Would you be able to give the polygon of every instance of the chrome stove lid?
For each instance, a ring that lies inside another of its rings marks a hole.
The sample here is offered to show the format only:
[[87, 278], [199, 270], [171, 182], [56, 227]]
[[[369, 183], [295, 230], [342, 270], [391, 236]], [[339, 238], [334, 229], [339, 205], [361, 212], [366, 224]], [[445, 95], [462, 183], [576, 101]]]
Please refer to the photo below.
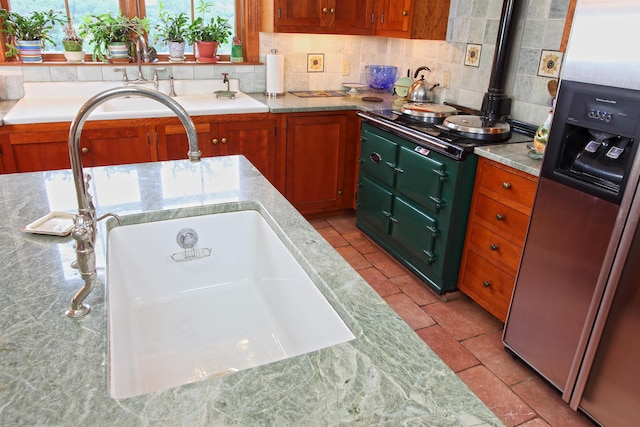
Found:
[[467, 115], [458, 115], [447, 117], [444, 121], [442, 125], [453, 131], [459, 132], [471, 138], [498, 140], [508, 138], [511, 129], [509, 124], [505, 122], [497, 122], [490, 124], [485, 117], [481, 116]]
[[401, 111], [404, 114], [414, 117], [432, 119], [441, 119], [457, 114], [457, 109], [452, 106], [429, 103], [407, 103], [402, 106]]

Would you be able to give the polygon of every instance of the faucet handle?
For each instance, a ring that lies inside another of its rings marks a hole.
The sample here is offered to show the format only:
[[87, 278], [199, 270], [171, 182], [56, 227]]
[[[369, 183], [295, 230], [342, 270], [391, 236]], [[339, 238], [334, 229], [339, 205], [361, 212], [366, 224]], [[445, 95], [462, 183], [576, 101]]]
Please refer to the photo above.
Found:
[[115, 72], [122, 72], [123, 81], [126, 82], [130, 81], [129, 80], [127, 75], [126, 68], [122, 67], [117, 67], [113, 68], [114, 73]]

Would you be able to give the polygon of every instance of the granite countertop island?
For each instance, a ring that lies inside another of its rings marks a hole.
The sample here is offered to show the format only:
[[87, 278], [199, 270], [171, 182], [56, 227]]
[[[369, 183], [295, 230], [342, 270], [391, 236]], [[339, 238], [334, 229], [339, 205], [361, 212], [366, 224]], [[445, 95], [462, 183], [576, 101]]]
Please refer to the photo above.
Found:
[[356, 336], [354, 340], [308, 354], [227, 375], [122, 400], [112, 399], [108, 393], [107, 319], [104, 281], [105, 225], [101, 223], [97, 252], [99, 284], [86, 300], [93, 308], [85, 318], [69, 319], [64, 314], [73, 295], [83, 283], [70, 264], [75, 258], [73, 238], [24, 233], [20, 228], [52, 211], [75, 211], [76, 203], [73, 182], [69, 170], [5, 175], [0, 175], [0, 231], [2, 235], [0, 278], [2, 296], [0, 310], [0, 425], [381, 425], [474, 426], [501, 425], [500, 421], [457, 377], [252, 165], [239, 156], [208, 158], [196, 164], [183, 160], [85, 169], [92, 175], [91, 189], [99, 216], [110, 211], [123, 215], [146, 212], [154, 218], [160, 211], [206, 213], [256, 207], [286, 236], [285, 241], [296, 257], [302, 260], [314, 282]]

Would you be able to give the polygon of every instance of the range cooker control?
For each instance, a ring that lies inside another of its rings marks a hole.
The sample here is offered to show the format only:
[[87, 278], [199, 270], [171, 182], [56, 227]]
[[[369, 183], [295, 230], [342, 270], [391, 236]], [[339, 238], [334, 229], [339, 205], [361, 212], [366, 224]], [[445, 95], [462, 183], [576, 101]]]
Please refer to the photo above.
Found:
[[592, 119], [595, 119], [603, 121], [607, 123], [611, 122], [612, 118], [612, 114], [608, 112], [598, 110], [594, 109], [590, 109], [588, 113], [588, 117]]

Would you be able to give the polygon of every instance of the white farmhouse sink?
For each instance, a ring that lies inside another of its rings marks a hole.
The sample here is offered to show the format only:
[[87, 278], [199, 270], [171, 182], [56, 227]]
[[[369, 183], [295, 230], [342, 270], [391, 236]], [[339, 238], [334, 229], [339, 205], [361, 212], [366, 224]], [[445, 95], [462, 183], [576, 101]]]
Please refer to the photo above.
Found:
[[[23, 124], [72, 121], [80, 108], [90, 97], [110, 88], [123, 86], [122, 81], [104, 81], [100, 82], [24, 82], [24, 96], [4, 117], [4, 124]], [[236, 99], [216, 98], [214, 92], [227, 89], [227, 84], [220, 79], [209, 79], [205, 80], [175, 80], [176, 100], [192, 115], [257, 113], [270, 111], [267, 106], [248, 95], [239, 91], [239, 79], [230, 79], [229, 89], [237, 92]], [[99, 120], [165, 117], [175, 115], [172, 111], [160, 103], [147, 98], [130, 97], [113, 99], [100, 105], [89, 115], [88, 120]], [[167, 95], [170, 91], [168, 80], [164, 79], [159, 82], [159, 90]], [[153, 88], [152, 81], [142, 86], [149, 88]]]
[[[273, 230], [257, 210], [237, 211], [115, 227], [108, 233], [107, 279], [110, 356], [110, 395], [115, 398], [125, 398], [218, 376], [300, 355], [351, 340], [354, 336]], [[198, 235], [197, 248], [204, 253], [211, 248], [211, 256], [190, 261], [178, 262], [172, 260], [185, 254], [175, 239], [183, 228], [194, 229]]]

